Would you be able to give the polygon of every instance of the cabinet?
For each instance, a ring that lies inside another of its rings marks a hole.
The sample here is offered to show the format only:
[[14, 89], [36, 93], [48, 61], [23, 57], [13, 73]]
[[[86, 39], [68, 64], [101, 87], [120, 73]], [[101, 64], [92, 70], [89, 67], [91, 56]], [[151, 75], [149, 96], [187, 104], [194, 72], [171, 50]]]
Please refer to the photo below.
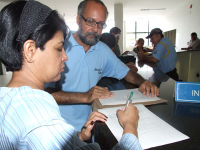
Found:
[[189, 51], [177, 52], [177, 58], [178, 60], [176, 65], [177, 71], [179, 75], [179, 79], [184, 80], [182, 81], [195, 82], [200, 82], [200, 62], [199, 64], [200, 51], [196, 50], [193, 50]]

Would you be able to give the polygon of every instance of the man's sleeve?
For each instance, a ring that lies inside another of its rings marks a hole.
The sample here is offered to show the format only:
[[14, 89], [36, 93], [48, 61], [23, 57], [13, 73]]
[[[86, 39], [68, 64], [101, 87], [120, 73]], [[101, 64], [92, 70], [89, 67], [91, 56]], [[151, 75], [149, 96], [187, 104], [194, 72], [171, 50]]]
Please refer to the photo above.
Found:
[[196, 40], [193, 45], [190, 46], [194, 49], [199, 47], [200, 45], [200, 40]]
[[152, 53], [152, 56], [160, 61], [162, 59], [166, 57], [167, 57], [167, 56], [169, 53], [169, 51], [166, 46], [160, 43], [159, 42], [155, 49]]
[[103, 77], [111, 77], [119, 79], [119, 80], [125, 77], [130, 69], [119, 59], [116, 56], [111, 50], [106, 50], [108, 51], [106, 55], [108, 56], [107, 58], [107, 62], [105, 68], [103, 72]]

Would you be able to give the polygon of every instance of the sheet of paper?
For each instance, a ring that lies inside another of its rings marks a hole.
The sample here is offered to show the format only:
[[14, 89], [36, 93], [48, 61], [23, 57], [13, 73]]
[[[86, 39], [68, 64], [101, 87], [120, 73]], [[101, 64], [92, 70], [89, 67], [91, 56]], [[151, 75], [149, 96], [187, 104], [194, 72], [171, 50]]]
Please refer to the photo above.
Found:
[[150, 96], [148, 97], [144, 95], [140, 92], [139, 93], [138, 88], [136, 88], [134, 89], [123, 90], [111, 91], [115, 94], [114, 97], [109, 98], [105, 99], [99, 99], [100, 102], [102, 106], [107, 105], [111, 105], [126, 104], [126, 102], [131, 91], [132, 92], [134, 93], [131, 99], [132, 99], [132, 103], [147, 102], [159, 100], [161, 99], [158, 97], [152, 97]]
[[[184, 140], [189, 138], [189, 137], [183, 134], [174, 128], [158, 117], [153, 113], [147, 109], [144, 105], [140, 104], [136, 105], [134, 105], [138, 108], [140, 117], [138, 125], [138, 137], [141, 145], [143, 149], [147, 149], [153, 147], [164, 145]], [[107, 122], [106, 123], [109, 128], [118, 141], [120, 140], [122, 136], [123, 130], [119, 123], [117, 118], [116, 113], [117, 110], [123, 108], [121, 107], [111, 107], [113, 108], [108, 108], [100, 109], [97, 111], [104, 113], [108, 118]]]

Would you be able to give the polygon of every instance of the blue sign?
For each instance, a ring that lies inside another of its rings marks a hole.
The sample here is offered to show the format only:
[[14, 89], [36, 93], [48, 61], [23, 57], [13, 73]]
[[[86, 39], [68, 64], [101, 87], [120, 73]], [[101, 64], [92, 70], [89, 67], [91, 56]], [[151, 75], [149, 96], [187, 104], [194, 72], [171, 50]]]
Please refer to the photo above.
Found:
[[176, 82], [175, 93], [175, 101], [180, 102], [187, 102], [196, 103], [200, 103], [200, 83], [198, 82]]

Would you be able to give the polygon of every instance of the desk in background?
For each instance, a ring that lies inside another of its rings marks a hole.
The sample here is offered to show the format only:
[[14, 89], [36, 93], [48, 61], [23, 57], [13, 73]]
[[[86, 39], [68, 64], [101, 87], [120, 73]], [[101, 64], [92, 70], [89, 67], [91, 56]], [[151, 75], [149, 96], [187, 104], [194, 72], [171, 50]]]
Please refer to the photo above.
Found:
[[200, 71], [199, 62], [200, 50], [190, 50], [186, 51], [184, 50], [180, 50], [182, 51], [177, 51], [177, 60], [178, 60], [176, 65], [177, 71], [178, 75], [179, 73], [179, 78], [184, 81], [193, 82], [200, 82]]
[[[164, 80], [163, 83], [161, 80], [157, 81], [153, 76], [155, 73], [152, 67], [156, 67], [155, 66], [143, 63], [137, 63], [137, 60], [135, 65], [139, 68], [138, 73], [142, 75], [146, 79], [154, 82], [159, 84], [160, 93], [160, 97], [164, 99], [168, 100], [168, 103], [164, 103], [148, 106], [146, 107], [159, 117], [178, 130], [184, 134], [190, 137], [190, 139], [183, 141], [153, 148], [149, 150], [179, 150], [179, 149], [188, 150], [192, 149], [193, 150], [200, 149], [200, 104], [182, 103], [176, 103], [174, 98], [174, 94], [175, 82], [173, 79]], [[108, 128], [105, 123], [96, 122], [94, 129], [94, 134], [95, 142], [99, 143], [103, 150], [107, 150], [112, 149], [112, 147], [118, 142]], [[124, 88], [124, 87], [129, 89], [138, 87], [122, 80], [120, 81], [113, 82], [113, 87], [111, 83], [108, 87], [111, 90], [116, 90], [115, 87], [118, 87], [118, 91], [120, 87]], [[119, 84], [119, 86], [115, 85]]]

